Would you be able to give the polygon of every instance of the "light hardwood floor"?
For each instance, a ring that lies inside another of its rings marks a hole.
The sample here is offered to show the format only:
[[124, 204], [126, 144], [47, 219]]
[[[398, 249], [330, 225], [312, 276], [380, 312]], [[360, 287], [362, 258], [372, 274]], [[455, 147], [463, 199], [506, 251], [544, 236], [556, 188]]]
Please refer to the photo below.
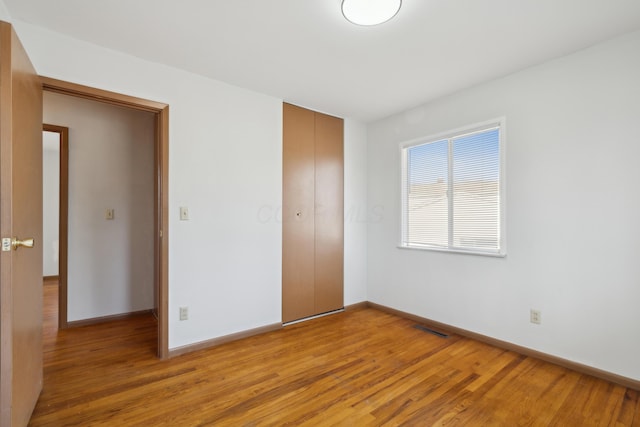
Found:
[[361, 309], [333, 315], [290, 326], [283, 329], [163, 361], [155, 358], [156, 323], [151, 316], [59, 331], [56, 325], [56, 285], [46, 284], [45, 291], [44, 389], [31, 420], [31, 426], [160, 426], [258, 426], [267, 425], [368, 426], [391, 425], [428, 426], [437, 425], [486, 426], [640, 426], [640, 393], [550, 364], [461, 337], [440, 338], [416, 329], [413, 322], [371, 309]]

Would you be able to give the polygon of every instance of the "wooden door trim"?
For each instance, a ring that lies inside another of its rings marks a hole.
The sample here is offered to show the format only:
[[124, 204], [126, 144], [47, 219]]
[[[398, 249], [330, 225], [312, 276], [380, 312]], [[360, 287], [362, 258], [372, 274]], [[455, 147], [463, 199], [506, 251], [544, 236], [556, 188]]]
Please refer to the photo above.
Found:
[[44, 76], [40, 76], [43, 86], [45, 90], [58, 93], [106, 103], [119, 106], [128, 107], [133, 109], [151, 112], [156, 114], [168, 107], [167, 104], [127, 95], [64, 81]]
[[169, 136], [169, 105], [164, 103], [144, 99], [41, 76], [43, 90], [73, 96], [105, 103], [154, 113], [156, 121], [154, 167], [155, 171], [154, 218], [155, 233], [154, 242], [154, 273], [158, 298], [157, 314], [158, 318], [158, 345], [157, 354], [160, 359], [169, 358], [168, 337], [168, 190]]
[[59, 241], [58, 285], [58, 328], [63, 329], [68, 328], [67, 309], [67, 289], [68, 247], [68, 135], [69, 131], [68, 127], [60, 126], [49, 124], [43, 124], [43, 131], [53, 132], [59, 134], [59, 152], [60, 156], [59, 167], [59, 223], [58, 227]]

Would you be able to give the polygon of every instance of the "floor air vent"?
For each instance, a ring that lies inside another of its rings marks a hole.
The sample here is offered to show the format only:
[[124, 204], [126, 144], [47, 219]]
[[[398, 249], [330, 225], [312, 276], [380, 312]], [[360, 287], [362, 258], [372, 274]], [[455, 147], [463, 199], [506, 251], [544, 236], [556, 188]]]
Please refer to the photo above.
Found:
[[417, 325], [412, 326], [416, 329], [435, 335], [442, 338], [448, 338], [449, 336], [450, 335], [437, 331], [433, 330], [425, 326], [417, 324]]

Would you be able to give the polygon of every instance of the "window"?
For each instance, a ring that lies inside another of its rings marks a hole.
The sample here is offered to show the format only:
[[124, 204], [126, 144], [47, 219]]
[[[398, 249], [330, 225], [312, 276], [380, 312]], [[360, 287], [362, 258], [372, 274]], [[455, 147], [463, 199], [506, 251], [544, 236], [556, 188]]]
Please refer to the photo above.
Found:
[[425, 139], [405, 145], [402, 149], [402, 236], [401, 247], [441, 250], [503, 256], [505, 252], [504, 238], [503, 155], [503, 138], [504, 120], [499, 120], [488, 124], [450, 133], [442, 137]]

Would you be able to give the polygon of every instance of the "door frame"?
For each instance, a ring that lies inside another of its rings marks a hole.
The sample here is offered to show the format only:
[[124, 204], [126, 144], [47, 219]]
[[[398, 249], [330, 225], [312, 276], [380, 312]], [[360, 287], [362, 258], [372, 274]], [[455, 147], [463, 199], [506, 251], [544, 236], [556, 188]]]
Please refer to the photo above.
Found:
[[60, 158], [59, 165], [59, 220], [58, 229], [59, 241], [58, 284], [58, 329], [64, 329], [68, 327], [67, 310], [67, 301], [68, 235], [68, 135], [69, 131], [68, 127], [54, 125], [45, 123], [42, 130], [59, 134], [59, 154]]
[[169, 358], [168, 335], [168, 199], [169, 129], [169, 104], [157, 102], [55, 79], [41, 76], [43, 90], [101, 102], [122, 107], [154, 113], [155, 117], [154, 173], [154, 280], [156, 291], [156, 305], [158, 321], [158, 333], [157, 356], [161, 359]]

